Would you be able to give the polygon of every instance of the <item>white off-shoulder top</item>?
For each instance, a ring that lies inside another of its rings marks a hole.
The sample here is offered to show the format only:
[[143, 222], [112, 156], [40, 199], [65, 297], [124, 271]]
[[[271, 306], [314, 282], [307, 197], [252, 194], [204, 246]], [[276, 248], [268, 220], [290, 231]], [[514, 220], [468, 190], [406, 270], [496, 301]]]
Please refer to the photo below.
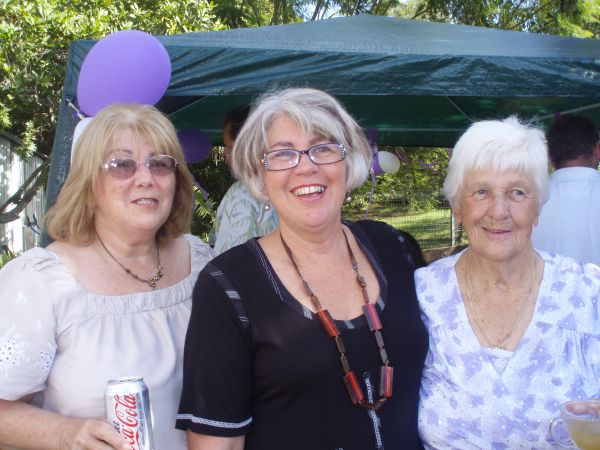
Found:
[[158, 290], [119, 296], [103, 296], [87, 292], [68, 271], [56, 254], [42, 248], [34, 248], [7, 264], [0, 272], [0, 399], [13, 400], [37, 392], [35, 400], [42, 408], [72, 417], [105, 417], [104, 394], [108, 379], [141, 375], [148, 386], [153, 413], [156, 450], [185, 450], [185, 433], [174, 428], [182, 381], [182, 361], [184, 341], [191, 308], [192, 292], [198, 273], [213, 256], [213, 250], [198, 238], [186, 234], [191, 254], [191, 272], [186, 278], [174, 285]]

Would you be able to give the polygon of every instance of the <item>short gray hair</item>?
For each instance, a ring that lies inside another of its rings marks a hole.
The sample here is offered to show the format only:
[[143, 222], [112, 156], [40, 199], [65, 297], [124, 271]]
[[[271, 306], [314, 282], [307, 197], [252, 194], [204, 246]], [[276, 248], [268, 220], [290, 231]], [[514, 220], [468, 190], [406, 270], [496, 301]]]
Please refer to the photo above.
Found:
[[490, 120], [473, 123], [459, 139], [454, 147], [448, 166], [448, 170], [444, 183], [443, 192], [453, 208], [463, 185], [466, 173], [472, 169], [478, 169], [491, 168], [500, 172], [509, 171], [516, 171], [532, 178], [537, 190], [538, 209], [546, 202], [548, 195], [548, 153], [543, 131], [520, 121], [517, 117], [512, 116], [502, 120]]
[[266, 93], [254, 103], [249, 116], [236, 139], [232, 153], [232, 169], [235, 176], [243, 182], [258, 200], [268, 201], [263, 179], [263, 154], [269, 150], [267, 134], [275, 119], [282, 116], [286, 116], [293, 120], [303, 132], [310, 136], [320, 137], [343, 145], [346, 150], [345, 163], [347, 167], [346, 186], [348, 191], [361, 186], [368, 176], [372, 156], [367, 139], [362, 129], [337, 100], [325, 92], [309, 88], [291, 88], [280, 91]]

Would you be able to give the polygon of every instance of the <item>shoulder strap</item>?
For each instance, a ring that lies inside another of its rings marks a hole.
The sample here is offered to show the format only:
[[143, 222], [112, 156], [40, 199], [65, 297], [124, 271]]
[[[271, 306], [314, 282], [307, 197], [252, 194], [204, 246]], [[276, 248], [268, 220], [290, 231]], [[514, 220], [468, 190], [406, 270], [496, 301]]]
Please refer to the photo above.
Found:
[[[249, 329], [250, 323], [249, 318], [241, 296], [239, 292], [235, 287], [233, 283], [228, 277], [240, 270], [240, 267], [244, 267], [243, 259], [245, 256], [243, 250], [245, 246], [239, 246], [223, 254], [211, 262], [207, 264], [205, 270], [221, 287], [231, 302], [235, 310], [240, 321], [245, 329]], [[238, 261], [235, 267], [229, 268], [233, 261]], [[224, 269], [228, 275], [222, 270]]]

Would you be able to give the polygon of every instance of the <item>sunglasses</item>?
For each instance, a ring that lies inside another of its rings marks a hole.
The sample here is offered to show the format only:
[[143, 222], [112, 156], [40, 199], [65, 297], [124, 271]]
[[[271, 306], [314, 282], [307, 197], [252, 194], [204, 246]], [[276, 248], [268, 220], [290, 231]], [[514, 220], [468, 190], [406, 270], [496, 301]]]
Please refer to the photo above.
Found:
[[140, 165], [145, 165], [152, 175], [157, 176], [165, 176], [174, 172], [179, 162], [174, 158], [168, 155], [158, 155], [150, 157], [146, 162], [138, 162], [132, 158], [124, 157], [120, 157], [114, 158], [101, 165], [101, 168], [106, 170], [110, 176], [120, 179], [126, 179], [132, 177], [136, 172]]

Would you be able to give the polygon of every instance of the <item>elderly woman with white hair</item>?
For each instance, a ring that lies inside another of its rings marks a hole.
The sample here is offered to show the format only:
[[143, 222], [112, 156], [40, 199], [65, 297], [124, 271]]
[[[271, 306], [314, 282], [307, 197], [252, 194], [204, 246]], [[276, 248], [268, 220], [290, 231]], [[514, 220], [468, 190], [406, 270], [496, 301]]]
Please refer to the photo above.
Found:
[[341, 207], [349, 191], [363, 184], [368, 174], [371, 156], [368, 143], [360, 127], [331, 95], [312, 89], [291, 89], [268, 94], [257, 102], [234, 144], [233, 168], [255, 197], [271, 204], [279, 215], [279, 228], [264, 237], [233, 248], [216, 258], [201, 274], [197, 282], [184, 356], [184, 381], [177, 426], [188, 431], [189, 449], [331, 450], [404, 449], [420, 448], [417, 424], [418, 397], [422, 368], [427, 349], [427, 337], [416, 299], [413, 274], [418, 249], [411, 245], [408, 236], [382, 223], [367, 221], [353, 223], [341, 220]]
[[475, 449], [554, 448], [548, 432], [550, 420], [559, 414], [559, 405], [567, 400], [591, 398], [599, 393], [600, 365], [600, 271], [597, 266], [581, 264], [570, 258], [538, 251], [531, 244], [530, 235], [548, 191], [547, 170], [547, 152], [543, 132], [512, 117], [501, 121], [493, 120], [473, 124], [458, 141], [452, 153], [444, 188], [456, 221], [465, 228], [469, 241], [469, 247], [459, 254], [442, 259], [416, 272], [416, 286], [423, 317], [430, 334], [430, 346], [424, 369], [419, 416], [419, 430], [427, 449]]

